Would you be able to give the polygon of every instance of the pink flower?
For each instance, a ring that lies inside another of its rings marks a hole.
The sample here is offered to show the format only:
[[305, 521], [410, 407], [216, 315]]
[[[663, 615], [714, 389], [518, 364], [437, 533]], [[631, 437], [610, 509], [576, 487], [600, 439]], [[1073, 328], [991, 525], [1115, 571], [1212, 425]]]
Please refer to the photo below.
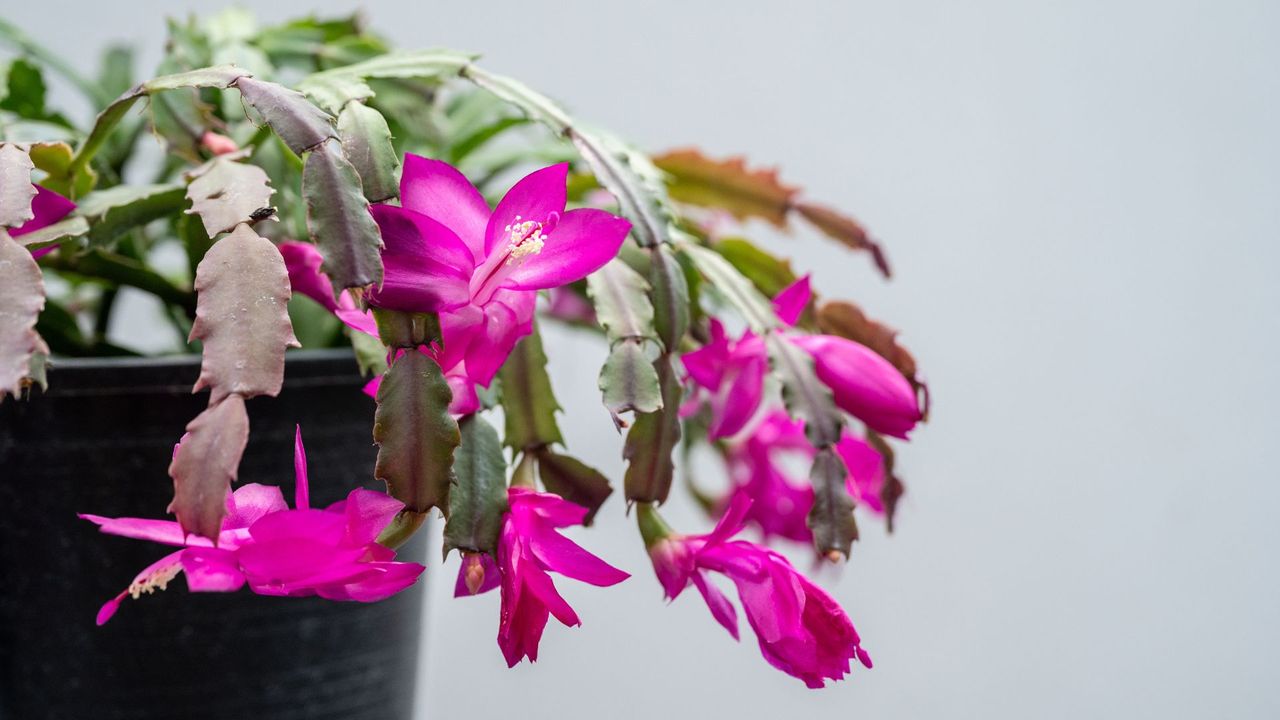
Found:
[[[742, 498], [751, 501], [744, 519], [758, 524], [766, 537], [781, 537], [800, 542], [810, 542], [813, 536], [805, 520], [813, 505], [814, 493], [807, 473], [816, 451], [805, 437], [803, 421], [791, 419], [783, 410], [775, 410], [766, 414], [748, 435], [728, 447], [725, 456], [733, 486], [722, 503], [722, 507], [731, 507]], [[883, 459], [866, 441], [846, 431], [834, 447], [848, 470], [847, 489], [859, 505], [881, 515], [884, 511], [881, 492], [885, 478]], [[788, 463], [787, 456], [792, 456], [800, 462]]]
[[501, 590], [501, 610], [498, 642], [509, 666], [513, 666], [526, 656], [531, 662], [537, 660], [538, 646], [549, 615], [567, 626], [581, 625], [578, 616], [557, 591], [548, 572], [553, 572], [601, 587], [614, 585], [628, 578], [628, 574], [611, 566], [558, 533], [556, 529], [581, 524], [588, 509], [564, 500], [554, 494], [537, 492], [524, 487], [513, 487], [508, 490], [510, 509], [504, 520], [496, 564], [486, 555], [468, 555], [460, 570], [454, 596], [484, 592], [500, 585]]
[[[36, 195], [33, 199], [31, 207], [34, 217], [22, 225], [10, 231], [11, 236], [16, 237], [42, 229], [61, 220], [75, 209], [75, 204], [70, 200], [57, 193], [36, 184]], [[58, 246], [55, 245], [33, 250], [32, 255], [38, 258], [51, 252]]]
[[[839, 337], [827, 335], [784, 335], [786, 339], [813, 356], [816, 376], [832, 390], [836, 405], [866, 423], [868, 427], [883, 434], [904, 438], [922, 417], [915, 391], [908, 380], [889, 362], [864, 345]], [[768, 364], [768, 353], [763, 340], [749, 331], [736, 341], [728, 339], [722, 326], [714, 318], [711, 323], [711, 340], [701, 348], [683, 355], [682, 359], [689, 377], [709, 398], [712, 414], [709, 436], [713, 440], [739, 432], [759, 409], [763, 396], [763, 380]], [[774, 305], [781, 319], [793, 324], [808, 303], [810, 295], [807, 275], [779, 293]]]
[[103, 532], [183, 548], [164, 557], [138, 574], [125, 591], [103, 605], [96, 619], [100, 626], [112, 617], [125, 597], [162, 590], [179, 574], [184, 572], [189, 590], [197, 592], [232, 592], [247, 584], [257, 594], [295, 597], [317, 595], [327, 599], [372, 602], [387, 598], [410, 586], [425, 569], [418, 563], [394, 562], [395, 552], [376, 543], [377, 537], [404, 505], [383, 493], [355, 488], [346, 499], [321, 510], [310, 507], [305, 455], [299, 428], [295, 441], [296, 509], [290, 510], [278, 487], [247, 483], [227, 496], [227, 512], [216, 546], [203, 536], [185, 535], [176, 521], [130, 518], [108, 518], [85, 514], [78, 516], [97, 524]]
[[750, 542], [730, 539], [743, 528], [751, 502], [739, 497], [710, 534], [690, 536], [665, 535], [650, 542], [650, 556], [666, 597], [673, 600], [691, 583], [697, 587], [715, 619], [732, 635], [738, 639], [737, 613], [727, 597], [707, 580], [707, 571], [721, 573], [735, 584], [741, 604], [766, 660], [775, 667], [804, 681], [809, 688], [822, 688], [827, 679], [840, 680], [849, 672], [853, 658], [869, 669], [873, 664], [848, 616], [833, 598], [794, 569], [790, 562], [777, 553]]
[[401, 178], [401, 206], [381, 204], [371, 207], [385, 242], [383, 285], [369, 294], [370, 304], [394, 310], [439, 313], [443, 343], [432, 352], [456, 391], [452, 411], [461, 415], [479, 409], [474, 383], [487, 387], [519, 339], [531, 332], [537, 290], [559, 287], [585, 277], [613, 259], [630, 229], [630, 222], [596, 208], [565, 210], [567, 165], [561, 164], [537, 170], [516, 183], [492, 212], [481, 195], [461, 173], [447, 163], [407, 154]]
[[711, 424], [708, 430], [709, 439], [713, 440], [734, 435], [743, 429], [759, 408], [764, 396], [764, 378], [768, 371], [768, 357], [763, 339], [748, 331], [738, 340], [729, 340], [719, 319], [712, 318], [710, 322], [711, 340], [701, 348], [684, 354], [682, 360], [690, 379], [701, 389], [711, 409]]

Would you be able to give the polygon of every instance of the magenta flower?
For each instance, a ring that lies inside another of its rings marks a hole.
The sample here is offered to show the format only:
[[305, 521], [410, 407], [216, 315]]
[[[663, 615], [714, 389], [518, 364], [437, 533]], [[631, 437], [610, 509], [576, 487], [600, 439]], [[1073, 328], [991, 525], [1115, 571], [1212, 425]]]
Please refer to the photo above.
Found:
[[738, 627], [736, 610], [725, 595], [708, 581], [707, 571], [721, 573], [735, 584], [746, 618], [756, 634], [763, 657], [775, 667], [804, 681], [809, 688], [822, 688], [827, 679], [840, 680], [849, 672], [853, 658], [869, 669], [873, 664], [848, 616], [833, 598], [794, 569], [786, 558], [754, 543], [730, 539], [742, 529], [751, 503], [747, 498], [738, 498], [710, 534], [690, 536], [667, 535], [652, 542], [649, 550], [656, 574], [668, 599], [674, 600], [691, 583], [697, 587], [715, 619], [737, 640]]
[[321, 510], [310, 507], [305, 455], [299, 428], [295, 441], [296, 509], [290, 509], [278, 487], [247, 483], [228, 495], [226, 515], [216, 546], [205, 537], [184, 534], [177, 521], [131, 518], [109, 518], [85, 514], [78, 516], [97, 524], [103, 532], [183, 548], [158, 560], [138, 574], [125, 591], [103, 605], [96, 619], [100, 626], [113, 616], [126, 596], [137, 597], [165, 588], [178, 574], [185, 574], [189, 591], [200, 592], [232, 592], [247, 584], [256, 594], [297, 597], [315, 595], [332, 600], [372, 602], [387, 598], [410, 586], [425, 569], [418, 563], [394, 562], [395, 551], [375, 543], [378, 536], [404, 505], [383, 493], [362, 489], [353, 489], [346, 499]]
[[[836, 404], [877, 432], [903, 439], [922, 417], [916, 394], [908, 380], [889, 362], [864, 345], [839, 337], [827, 335], [785, 335], [786, 340], [805, 350], [814, 358], [816, 376], [832, 390]], [[713, 319], [711, 323], [711, 340], [701, 348], [683, 355], [682, 359], [689, 377], [708, 397], [713, 417], [708, 436], [713, 440], [735, 434], [742, 429], [758, 410], [764, 395], [763, 379], [768, 366], [768, 355], [763, 339], [749, 331], [737, 340], [729, 340], [719, 322]], [[810, 294], [807, 275], [779, 293], [774, 305], [779, 317], [789, 324], [794, 323], [809, 301]]]
[[768, 371], [768, 357], [763, 339], [749, 331], [737, 340], [730, 340], [718, 319], [712, 318], [710, 322], [711, 340], [701, 348], [684, 354], [682, 360], [689, 377], [700, 389], [711, 410], [711, 423], [708, 429], [709, 439], [713, 440], [734, 435], [741, 431], [756, 413], [764, 397], [764, 378]]
[[527, 656], [531, 662], [537, 660], [538, 646], [549, 616], [553, 616], [567, 627], [581, 625], [578, 615], [558, 593], [548, 573], [553, 572], [601, 587], [616, 585], [630, 575], [611, 566], [558, 533], [557, 529], [581, 524], [588, 510], [556, 495], [513, 486], [508, 492], [510, 509], [504, 519], [496, 564], [486, 555], [468, 555], [460, 569], [454, 596], [480, 593], [501, 586], [501, 610], [498, 643], [510, 668]]
[[[439, 313], [443, 346], [431, 350], [455, 390], [452, 412], [463, 415], [480, 408], [473, 384], [487, 387], [519, 339], [531, 332], [537, 290], [559, 287], [585, 277], [613, 259], [630, 229], [629, 221], [591, 207], [566, 211], [566, 163], [537, 170], [516, 183], [492, 212], [481, 195], [460, 172], [446, 163], [408, 154], [401, 174], [401, 206], [381, 204], [371, 207], [383, 235], [384, 280], [381, 287], [369, 293], [370, 304], [394, 310]], [[328, 307], [335, 302], [323, 283], [310, 278], [294, 287]], [[318, 275], [318, 263], [307, 277]]]
[[[725, 456], [733, 485], [720, 506], [731, 507], [742, 499], [751, 501], [745, 519], [759, 525], [765, 537], [781, 537], [800, 542], [809, 543], [813, 537], [805, 519], [813, 506], [814, 495], [807, 471], [816, 452], [804, 435], [804, 421], [791, 419], [783, 410], [775, 410], [766, 414], [747, 436], [727, 447]], [[849, 492], [859, 505], [877, 514], [884, 514], [881, 492], [885, 478], [884, 458], [864, 440], [845, 430], [834, 449], [845, 463], [848, 473], [846, 483]], [[788, 463], [788, 455], [800, 462]]]
[[[33, 199], [31, 207], [34, 217], [22, 225], [10, 231], [10, 235], [15, 237], [39, 230], [61, 220], [75, 208], [75, 204], [70, 200], [57, 193], [36, 184], [36, 195]], [[49, 247], [32, 250], [32, 255], [38, 258], [53, 251], [58, 246], [54, 245]]]

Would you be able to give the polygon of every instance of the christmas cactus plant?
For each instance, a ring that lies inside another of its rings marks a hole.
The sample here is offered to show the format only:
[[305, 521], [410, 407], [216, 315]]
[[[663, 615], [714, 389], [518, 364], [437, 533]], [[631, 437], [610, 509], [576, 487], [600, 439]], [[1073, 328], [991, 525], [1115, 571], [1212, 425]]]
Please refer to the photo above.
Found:
[[[713, 577], [727, 578], [768, 663], [816, 688], [871, 660], [844, 609], [767, 543], [807, 544], [817, 558], [837, 562], [849, 555], [860, 517], [891, 521], [902, 490], [888, 438], [904, 439], [927, 411], [927, 390], [895, 333], [846, 300], [817, 298], [807, 277], [743, 236], [755, 228], [807, 222], [889, 276], [887, 258], [858, 222], [739, 159], [715, 159], [691, 148], [651, 155], [579, 119], [518, 80], [488, 72], [475, 55], [449, 50], [397, 51], [353, 19], [303, 20], [261, 29], [241, 10], [174, 23], [156, 76], [137, 82], [128, 50], [111, 49], [97, 79], [84, 78], [17, 29], [0, 22], [0, 35], [16, 51], [0, 77], [0, 393], [37, 402], [59, 357], [129, 354], [105, 336], [120, 289], [133, 287], [159, 298], [178, 346], [203, 354], [195, 392], [207, 392], [208, 407], [174, 432], [172, 519], [81, 516], [106, 532], [174, 547], [104, 605], [97, 622], [106, 623], [126, 599], [161, 589], [181, 574], [189, 590], [378, 601], [414, 584], [424, 567], [395, 559], [395, 549], [439, 513], [445, 552], [461, 553], [456, 595], [501, 592], [498, 642], [509, 665], [535, 658], [549, 616], [570, 627], [580, 622], [548, 573], [604, 587], [630, 576], [558, 532], [591, 523], [618, 486], [611, 522], [632, 515], [666, 598], [695, 586], [716, 622], [738, 638], [737, 610]], [[368, 420], [385, 494], [357, 488], [336, 506], [310, 506], [302, 427], [296, 443], [297, 493], [291, 508], [278, 487], [235, 482], [250, 429], [246, 404], [280, 392], [289, 348], [351, 347], [378, 407]], [[602, 422], [615, 425], [626, 473], [611, 479], [575, 458], [564, 442], [539, 327], [554, 322], [589, 328], [609, 350], [598, 377]], [[659, 512], [691, 450], [701, 443], [723, 456], [729, 490], [717, 497], [690, 482], [690, 494], [716, 521], [709, 534], [673, 530]], [[80, 128], [46, 102], [45, 75], [61, 75], [101, 110], [92, 124]], [[808, 464], [801, 472], [781, 460], [798, 453]]]

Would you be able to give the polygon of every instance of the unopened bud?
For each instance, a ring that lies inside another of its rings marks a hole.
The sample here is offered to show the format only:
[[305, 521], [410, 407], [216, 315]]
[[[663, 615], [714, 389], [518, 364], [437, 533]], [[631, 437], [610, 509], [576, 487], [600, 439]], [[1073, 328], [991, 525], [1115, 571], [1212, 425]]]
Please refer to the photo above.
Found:
[[483, 584], [485, 578], [486, 572], [479, 553], [468, 553], [464, 552], [463, 555], [465, 568], [464, 575], [465, 584], [470, 594], [474, 595], [479, 592]]
[[830, 550], [825, 555], [826, 560], [833, 564], [837, 564], [841, 562], [844, 556], [838, 550]]
[[211, 131], [206, 131], [201, 137], [200, 143], [206, 149], [214, 155], [223, 155], [235, 152], [240, 149], [235, 141], [228, 137]]

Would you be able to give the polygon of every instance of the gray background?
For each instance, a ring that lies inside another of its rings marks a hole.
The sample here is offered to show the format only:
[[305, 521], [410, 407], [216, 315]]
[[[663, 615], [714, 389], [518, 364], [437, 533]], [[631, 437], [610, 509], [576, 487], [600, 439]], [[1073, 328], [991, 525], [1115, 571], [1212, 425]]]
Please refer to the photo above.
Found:
[[[900, 455], [910, 491], [892, 539], [869, 522], [848, 568], [822, 578], [851, 613], [878, 666], [819, 693], [767, 667], [749, 635], [735, 645], [691, 595], [666, 607], [618, 498], [606, 505], [598, 529], [574, 537], [636, 577], [610, 591], [561, 582], [585, 623], [578, 630], [549, 625], [539, 663], [507, 670], [495, 645], [497, 597], [450, 599], [456, 561], [432, 569], [422, 685], [424, 717], [748, 717], [1277, 717], [1273, 649], [1280, 640], [1280, 582], [1273, 553], [1280, 545], [1276, 381], [1280, 204], [1280, 4], [1263, 2], [594, 3], [365, 3], [374, 25], [405, 47], [448, 45], [482, 52], [490, 69], [514, 74], [566, 102], [576, 113], [653, 149], [694, 143], [720, 154], [747, 152], [760, 164], [778, 164], [813, 197], [853, 209], [884, 242], [899, 275], [888, 285], [874, 276], [865, 257], [849, 255], [806, 230], [769, 240], [813, 270], [821, 293], [856, 297], [876, 315], [903, 328], [936, 391], [936, 415]], [[127, 39], [155, 48], [162, 38], [161, 14], [222, 5], [217, 2], [7, 2], [3, 14], [86, 66], [108, 40]], [[549, 345], [572, 450], [617, 475], [620, 446], [591, 386], [602, 350], [586, 338], [560, 332]], [[264, 19], [350, 8], [348, 2], [261, 2]], [[688, 530], [705, 526], [680, 498], [671, 514]]]

